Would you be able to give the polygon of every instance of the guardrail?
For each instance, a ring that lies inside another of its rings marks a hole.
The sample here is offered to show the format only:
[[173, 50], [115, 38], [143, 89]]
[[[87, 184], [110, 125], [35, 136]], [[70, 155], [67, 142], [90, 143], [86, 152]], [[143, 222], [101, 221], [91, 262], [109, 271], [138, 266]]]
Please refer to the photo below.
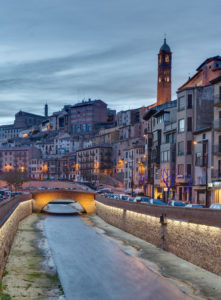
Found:
[[161, 217], [163, 214], [167, 218], [175, 219], [177, 220], [195, 223], [198, 224], [212, 226], [221, 227], [221, 210], [212, 209], [204, 208], [197, 208], [175, 207], [171, 206], [151, 205], [143, 203], [139, 203], [122, 200], [117, 200], [108, 198], [101, 195], [96, 195], [95, 200], [109, 206], [111, 206], [144, 214], [157, 217]]

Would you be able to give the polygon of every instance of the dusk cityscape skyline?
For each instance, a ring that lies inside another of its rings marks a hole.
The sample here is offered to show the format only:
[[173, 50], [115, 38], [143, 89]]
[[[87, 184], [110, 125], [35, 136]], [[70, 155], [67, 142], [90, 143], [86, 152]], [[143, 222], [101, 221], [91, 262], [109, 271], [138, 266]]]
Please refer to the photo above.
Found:
[[[201, 1], [198, 7], [198, 1], [192, 3], [188, 1], [180, 4], [178, 10], [174, 1], [163, 3], [157, 1], [151, 4], [142, 1], [135, 7], [132, 1], [121, 1], [105, 4], [100, 1], [95, 3], [76, 1], [67, 1], [65, 7], [57, 1], [35, 1], [31, 3], [27, 1], [16, 4], [10, 1], [4, 4], [0, 13], [1, 19], [0, 34], [1, 38], [0, 53], [0, 100], [2, 104], [1, 117], [1, 124], [7, 124], [12, 122], [16, 112], [25, 107], [25, 111], [43, 114], [43, 106], [47, 101], [50, 113], [61, 109], [64, 104], [74, 104], [84, 99], [101, 99], [107, 103], [109, 107], [118, 111], [142, 106], [146, 106], [156, 102], [157, 72], [157, 53], [162, 44], [165, 32], [173, 54], [172, 69], [172, 99], [176, 99], [176, 91], [188, 78], [194, 74], [196, 69], [206, 58], [219, 55], [221, 47], [221, 41], [216, 37], [220, 35], [219, 1], [214, 1], [212, 7], [208, 1]], [[205, 17], [208, 22], [200, 22]], [[197, 34], [192, 32], [192, 27]]]

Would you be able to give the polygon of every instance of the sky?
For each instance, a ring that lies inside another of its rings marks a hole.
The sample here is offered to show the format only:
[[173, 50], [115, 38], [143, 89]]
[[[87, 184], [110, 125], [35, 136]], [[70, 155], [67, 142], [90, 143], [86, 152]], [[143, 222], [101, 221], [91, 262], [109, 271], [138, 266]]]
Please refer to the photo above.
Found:
[[173, 52], [172, 65], [172, 96], [176, 100], [176, 91], [188, 78], [194, 74], [197, 67], [207, 58], [212, 56], [221, 55], [221, 0], [187, 0], [183, 1], [175, 0], [70, 0], [0, 0], [1, 9], [0, 14], [0, 124], [8, 124], [13, 122], [15, 113], [21, 110], [38, 114], [43, 114], [44, 103], [48, 102], [50, 114], [61, 109], [66, 104], [74, 104], [84, 99], [101, 99], [106, 102], [111, 109], [122, 110], [144, 106], [155, 103], [157, 91], [157, 55], [166, 35], [168, 44]]

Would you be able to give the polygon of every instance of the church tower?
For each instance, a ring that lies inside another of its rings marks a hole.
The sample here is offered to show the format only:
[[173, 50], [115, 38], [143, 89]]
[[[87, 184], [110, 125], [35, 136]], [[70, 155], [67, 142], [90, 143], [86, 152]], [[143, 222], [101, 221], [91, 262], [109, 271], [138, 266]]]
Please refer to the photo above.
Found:
[[169, 46], [168, 46], [166, 42], [166, 38], [164, 38], [164, 43], [160, 49], [160, 50], [158, 54], [158, 75], [157, 96], [157, 105], [160, 105], [165, 103], [166, 102], [171, 101], [171, 75], [172, 57], [172, 53]]

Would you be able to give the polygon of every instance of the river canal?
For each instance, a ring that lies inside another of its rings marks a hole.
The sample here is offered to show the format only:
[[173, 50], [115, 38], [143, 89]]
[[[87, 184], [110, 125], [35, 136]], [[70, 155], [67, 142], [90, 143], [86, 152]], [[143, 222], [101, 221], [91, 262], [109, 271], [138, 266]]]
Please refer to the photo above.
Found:
[[[77, 216], [60, 216], [46, 215], [43, 221], [43, 229], [52, 253], [53, 259], [57, 268], [58, 274], [67, 300], [88, 300], [86, 299], [107, 300], [111, 299], [118, 300], [140, 300], [153, 299], [157, 300], [178, 299], [190, 299], [168, 280], [149, 268], [145, 263], [136, 256], [136, 250], [131, 247], [125, 246], [117, 240], [107, 237], [94, 227], [90, 225], [87, 217]], [[62, 205], [62, 211], [66, 210]]]

